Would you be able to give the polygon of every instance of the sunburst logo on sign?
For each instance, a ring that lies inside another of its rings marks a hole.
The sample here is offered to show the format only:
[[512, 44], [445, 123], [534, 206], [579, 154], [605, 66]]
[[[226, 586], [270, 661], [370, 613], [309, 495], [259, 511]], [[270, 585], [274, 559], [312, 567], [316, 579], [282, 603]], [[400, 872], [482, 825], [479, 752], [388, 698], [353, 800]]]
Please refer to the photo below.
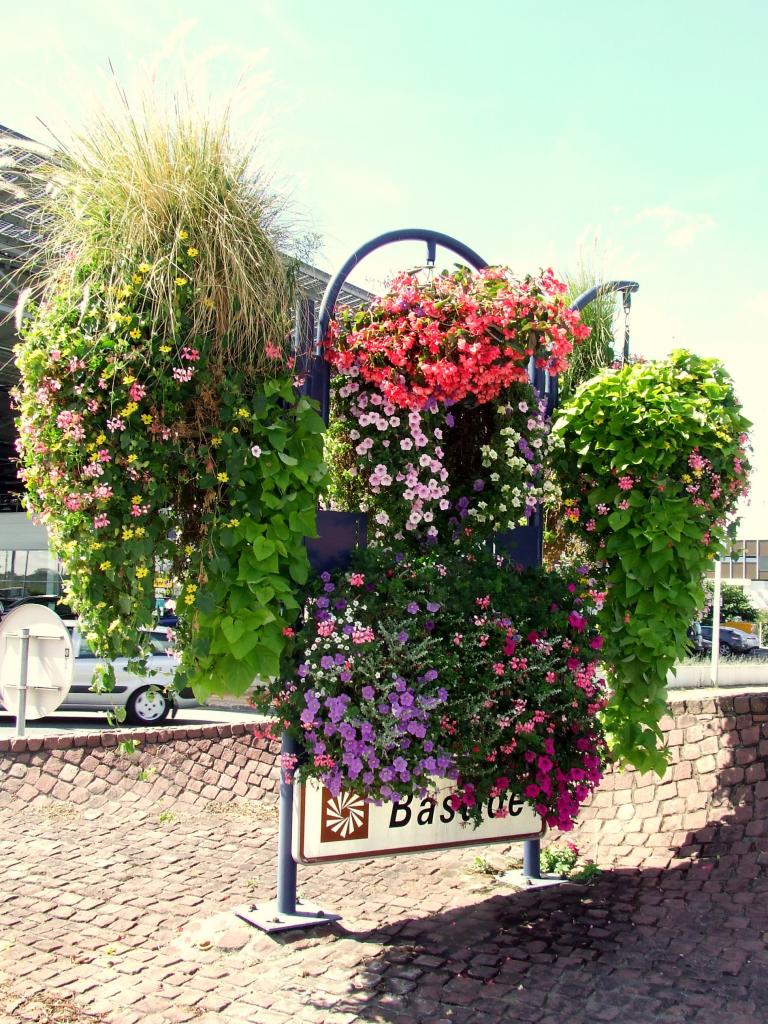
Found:
[[335, 798], [324, 786], [322, 796], [322, 810], [321, 843], [366, 839], [368, 834], [369, 805], [358, 795], [342, 791]]

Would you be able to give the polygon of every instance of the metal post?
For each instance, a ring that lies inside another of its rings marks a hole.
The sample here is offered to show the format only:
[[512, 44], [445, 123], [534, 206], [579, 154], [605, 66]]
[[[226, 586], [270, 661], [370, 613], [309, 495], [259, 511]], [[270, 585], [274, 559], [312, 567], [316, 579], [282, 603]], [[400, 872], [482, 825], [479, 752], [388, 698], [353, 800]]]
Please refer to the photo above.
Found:
[[537, 879], [541, 879], [540, 854], [540, 840], [536, 839], [524, 840], [523, 865], [523, 876], [527, 878]]
[[300, 750], [298, 743], [289, 733], [283, 732], [281, 739], [281, 753], [278, 856], [277, 879], [277, 910], [279, 914], [296, 914], [297, 868], [292, 853], [293, 796], [294, 790], [292, 781], [286, 781], [286, 775], [292, 780], [295, 764], [286, 768], [286, 758], [298, 757]]
[[719, 556], [715, 562], [715, 570], [713, 590], [712, 623], [712, 641], [711, 654], [710, 677], [713, 686], [717, 686], [719, 666], [720, 646], [721, 587], [722, 573], [722, 564]]
[[19, 701], [16, 722], [16, 738], [24, 738], [26, 734], [26, 714], [27, 686], [30, 628], [21, 628], [20, 633], [20, 668], [19, 691]]
[[625, 317], [622, 361], [624, 365], [629, 361], [630, 351], [630, 325], [629, 321], [631, 308], [631, 292], [628, 288], [623, 291], [623, 308]]

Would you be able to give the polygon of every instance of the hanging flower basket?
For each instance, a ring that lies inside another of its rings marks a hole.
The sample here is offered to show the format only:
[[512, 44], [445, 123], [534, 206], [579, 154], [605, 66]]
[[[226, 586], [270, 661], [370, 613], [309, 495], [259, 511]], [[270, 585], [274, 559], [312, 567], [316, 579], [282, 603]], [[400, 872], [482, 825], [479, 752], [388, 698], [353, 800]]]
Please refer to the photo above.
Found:
[[528, 363], [555, 373], [567, 366], [567, 355], [587, 331], [562, 299], [562, 286], [548, 273], [519, 282], [498, 267], [474, 273], [465, 269], [439, 276], [422, 287], [412, 275], [398, 276], [390, 293], [367, 311], [343, 314], [331, 328], [328, 355], [337, 372], [327, 453], [332, 472], [331, 499], [343, 507], [368, 510], [373, 543], [452, 543], [463, 537], [478, 539], [525, 524], [554, 486], [544, 475], [550, 441], [545, 399], [535, 394], [528, 380]]
[[423, 556], [401, 557], [376, 547], [358, 556], [351, 572], [321, 575], [307, 606], [307, 622], [292, 640], [294, 670], [271, 688], [273, 709], [308, 750], [298, 777], [320, 779], [335, 796], [343, 788], [377, 801], [415, 793], [425, 796], [440, 778], [454, 782], [453, 806], [478, 822], [489, 812], [498, 817], [512, 794], [529, 802], [546, 822], [563, 830], [572, 829], [577, 810], [599, 782], [605, 751], [598, 715], [606, 703], [605, 684], [598, 662], [602, 642], [594, 627], [595, 595], [586, 579], [512, 566], [483, 548], [462, 552], [433, 550]]

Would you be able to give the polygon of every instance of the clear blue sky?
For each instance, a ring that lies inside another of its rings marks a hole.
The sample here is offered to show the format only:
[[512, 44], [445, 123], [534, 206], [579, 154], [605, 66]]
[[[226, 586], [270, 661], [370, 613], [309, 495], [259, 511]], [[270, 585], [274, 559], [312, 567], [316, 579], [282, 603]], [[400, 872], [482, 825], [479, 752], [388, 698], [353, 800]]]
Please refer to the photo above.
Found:
[[[768, 536], [768, 144], [766, 140], [768, 5], [762, 1], [648, 0], [640, 4], [555, 0], [549, 3], [490, 0], [480, 6], [447, 0], [440, 4], [289, 0], [198, 1], [29, 0], [5, 10], [0, 123], [45, 139], [38, 117], [63, 137], [86, 117], [93, 100], [107, 92], [108, 58], [126, 85], [149, 81], [153, 68], [165, 85], [189, 76], [200, 94], [224, 101], [244, 76], [234, 105], [236, 129], [259, 139], [279, 187], [289, 190], [303, 224], [324, 238], [317, 262], [332, 270], [356, 245], [381, 231], [405, 225], [434, 227], [460, 237], [492, 262], [506, 263], [521, 273], [545, 265], [569, 271], [585, 256], [608, 276], [633, 277], [642, 284], [633, 309], [633, 350], [654, 357], [681, 345], [705, 355], [721, 355], [734, 375], [748, 414], [755, 420], [757, 477], [743, 532]], [[365, 266], [360, 283], [370, 285], [388, 272], [418, 261], [422, 251], [403, 248]]]

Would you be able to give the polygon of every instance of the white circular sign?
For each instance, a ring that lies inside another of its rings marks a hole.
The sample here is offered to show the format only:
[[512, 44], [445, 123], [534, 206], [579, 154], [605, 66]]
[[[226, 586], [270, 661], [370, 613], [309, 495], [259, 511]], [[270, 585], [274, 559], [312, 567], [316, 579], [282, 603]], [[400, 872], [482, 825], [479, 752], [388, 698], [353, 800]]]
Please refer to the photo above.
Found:
[[18, 717], [22, 661], [22, 629], [29, 629], [27, 676], [26, 718], [33, 719], [44, 717], [53, 713], [68, 694], [74, 676], [74, 654], [70, 633], [59, 616], [46, 607], [28, 603], [9, 611], [0, 623], [0, 694], [4, 706], [12, 714]]

